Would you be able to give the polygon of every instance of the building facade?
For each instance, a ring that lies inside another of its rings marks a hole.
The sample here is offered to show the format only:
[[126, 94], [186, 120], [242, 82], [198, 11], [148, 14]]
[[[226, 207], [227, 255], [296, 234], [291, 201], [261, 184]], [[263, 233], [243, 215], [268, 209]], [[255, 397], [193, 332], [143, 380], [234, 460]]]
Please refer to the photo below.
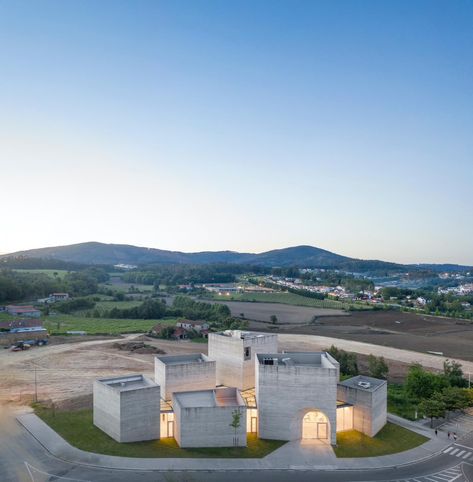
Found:
[[258, 410], [258, 433], [260, 438], [292, 441], [305, 438], [315, 438], [325, 440], [336, 445], [337, 384], [339, 377], [339, 364], [328, 354], [324, 352], [310, 353], [258, 354], [256, 358], [256, 399]]
[[175, 420], [175, 429], [174, 436], [180, 447], [243, 447], [247, 445], [246, 416], [246, 406], [237, 388], [219, 388], [221, 389], [175, 393], [173, 395], [173, 405]]
[[179, 392], [212, 389], [216, 387], [216, 362], [203, 354], [175, 356], [155, 356], [155, 381], [161, 388], [161, 397], [165, 400], [171, 400], [173, 392]]
[[225, 330], [227, 331], [216, 333], [209, 333], [208, 338], [208, 353], [210, 358], [216, 361], [217, 365], [216, 371], [217, 385], [224, 385], [230, 387], [235, 387], [241, 390], [246, 390], [255, 387], [255, 361], [257, 353], [276, 353], [278, 350], [278, 342], [276, 334], [272, 334], [235, 330]]
[[156, 384], [142, 375], [133, 375], [124, 377], [101, 379], [95, 381], [93, 389], [93, 423], [111, 437], [118, 442], [131, 442], [160, 439], [160, 387]]

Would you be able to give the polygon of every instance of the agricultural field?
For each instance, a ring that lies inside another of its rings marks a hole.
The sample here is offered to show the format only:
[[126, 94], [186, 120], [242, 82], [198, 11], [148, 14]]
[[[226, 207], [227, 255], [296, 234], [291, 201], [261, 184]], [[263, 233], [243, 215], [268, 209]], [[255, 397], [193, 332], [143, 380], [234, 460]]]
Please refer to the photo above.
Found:
[[[338, 309], [319, 308], [306, 306], [301, 306], [279, 303], [274, 303], [234, 301], [222, 301], [221, 303], [227, 305], [230, 309], [232, 316], [239, 317], [243, 314], [244, 318], [257, 322], [261, 325], [270, 323], [270, 317], [275, 314], [278, 321], [278, 325], [287, 325], [288, 327], [294, 325], [305, 325], [312, 322], [314, 317], [347, 316], [348, 312]], [[254, 329], [260, 329], [259, 325]]]
[[[319, 317], [315, 323], [311, 323], [292, 325], [276, 326], [278, 333], [287, 333], [322, 336], [367, 343], [375, 345], [404, 349], [422, 353], [431, 352], [441, 353], [447, 357], [473, 361], [473, 323], [467, 320], [430, 316], [391, 310], [382, 311], [349, 312], [342, 316]], [[265, 331], [269, 329], [267, 323], [250, 322], [250, 329]]]
[[107, 289], [111, 289], [118, 292], [122, 292], [127, 293], [131, 291], [149, 293], [153, 292], [153, 286], [149, 285], [140, 284], [132, 283], [127, 283], [122, 280], [121, 276], [114, 275], [110, 275], [109, 282], [100, 284], [100, 287]]
[[149, 331], [156, 323], [173, 325], [177, 322], [175, 318], [171, 318], [155, 320], [131, 319], [88, 318], [83, 316], [58, 314], [58, 315], [48, 317], [44, 322], [44, 325], [52, 335], [63, 334], [69, 331], [84, 331], [91, 335], [116, 335], [124, 333], [140, 333]]
[[353, 309], [368, 310], [372, 309], [372, 306], [364, 303], [351, 303], [333, 300], [320, 300], [299, 295], [294, 293], [284, 292], [273, 292], [269, 293], [234, 293], [227, 295], [209, 294], [209, 298], [215, 300], [222, 301], [264, 302], [262, 303], [279, 303], [297, 306], [303, 306], [328, 309]]
[[60, 279], [64, 278], [64, 276], [70, 271], [57, 269], [15, 269], [12, 271], [35, 274], [44, 274], [50, 276], [51, 278], [55, 278], [56, 277]]

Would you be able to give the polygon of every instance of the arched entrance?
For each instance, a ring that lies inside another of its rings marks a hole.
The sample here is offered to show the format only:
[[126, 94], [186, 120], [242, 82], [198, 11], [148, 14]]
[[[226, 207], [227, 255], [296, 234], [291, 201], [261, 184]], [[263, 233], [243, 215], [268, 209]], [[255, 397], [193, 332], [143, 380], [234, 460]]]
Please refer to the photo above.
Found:
[[302, 439], [313, 439], [328, 440], [330, 436], [330, 426], [329, 421], [327, 417], [324, 413], [317, 410], [307, 412], [302, 419]]

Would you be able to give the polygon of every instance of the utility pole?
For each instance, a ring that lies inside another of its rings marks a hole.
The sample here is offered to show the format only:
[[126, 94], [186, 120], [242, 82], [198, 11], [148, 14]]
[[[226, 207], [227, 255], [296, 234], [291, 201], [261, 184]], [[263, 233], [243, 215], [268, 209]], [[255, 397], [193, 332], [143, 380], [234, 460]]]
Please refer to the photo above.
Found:
[[37, 393], [37, 368], [35, 365], [34, 370], [34, 379], [35, 389], [34, 400], [36, 404], [38, 400]]

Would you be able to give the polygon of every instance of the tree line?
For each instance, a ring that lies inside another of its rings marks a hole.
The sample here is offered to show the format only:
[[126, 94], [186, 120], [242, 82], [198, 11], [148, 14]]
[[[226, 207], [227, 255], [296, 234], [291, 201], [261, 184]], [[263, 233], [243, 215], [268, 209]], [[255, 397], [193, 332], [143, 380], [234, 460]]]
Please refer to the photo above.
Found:
[[101, 268], [87, 268], [80, 271], [69, 272], [62, 278], [57, 275], [50, 276], [44, 273], [40, 273], [16, 271], [11, 269], [0, 269], [0, 303], [17, 302], [45, 297], [54, 292], [66, 292], [73, 296], [83, 296], [92, 294], [97, 292], [99, 283], [104, 282], [108, 280], [108, 273]]

